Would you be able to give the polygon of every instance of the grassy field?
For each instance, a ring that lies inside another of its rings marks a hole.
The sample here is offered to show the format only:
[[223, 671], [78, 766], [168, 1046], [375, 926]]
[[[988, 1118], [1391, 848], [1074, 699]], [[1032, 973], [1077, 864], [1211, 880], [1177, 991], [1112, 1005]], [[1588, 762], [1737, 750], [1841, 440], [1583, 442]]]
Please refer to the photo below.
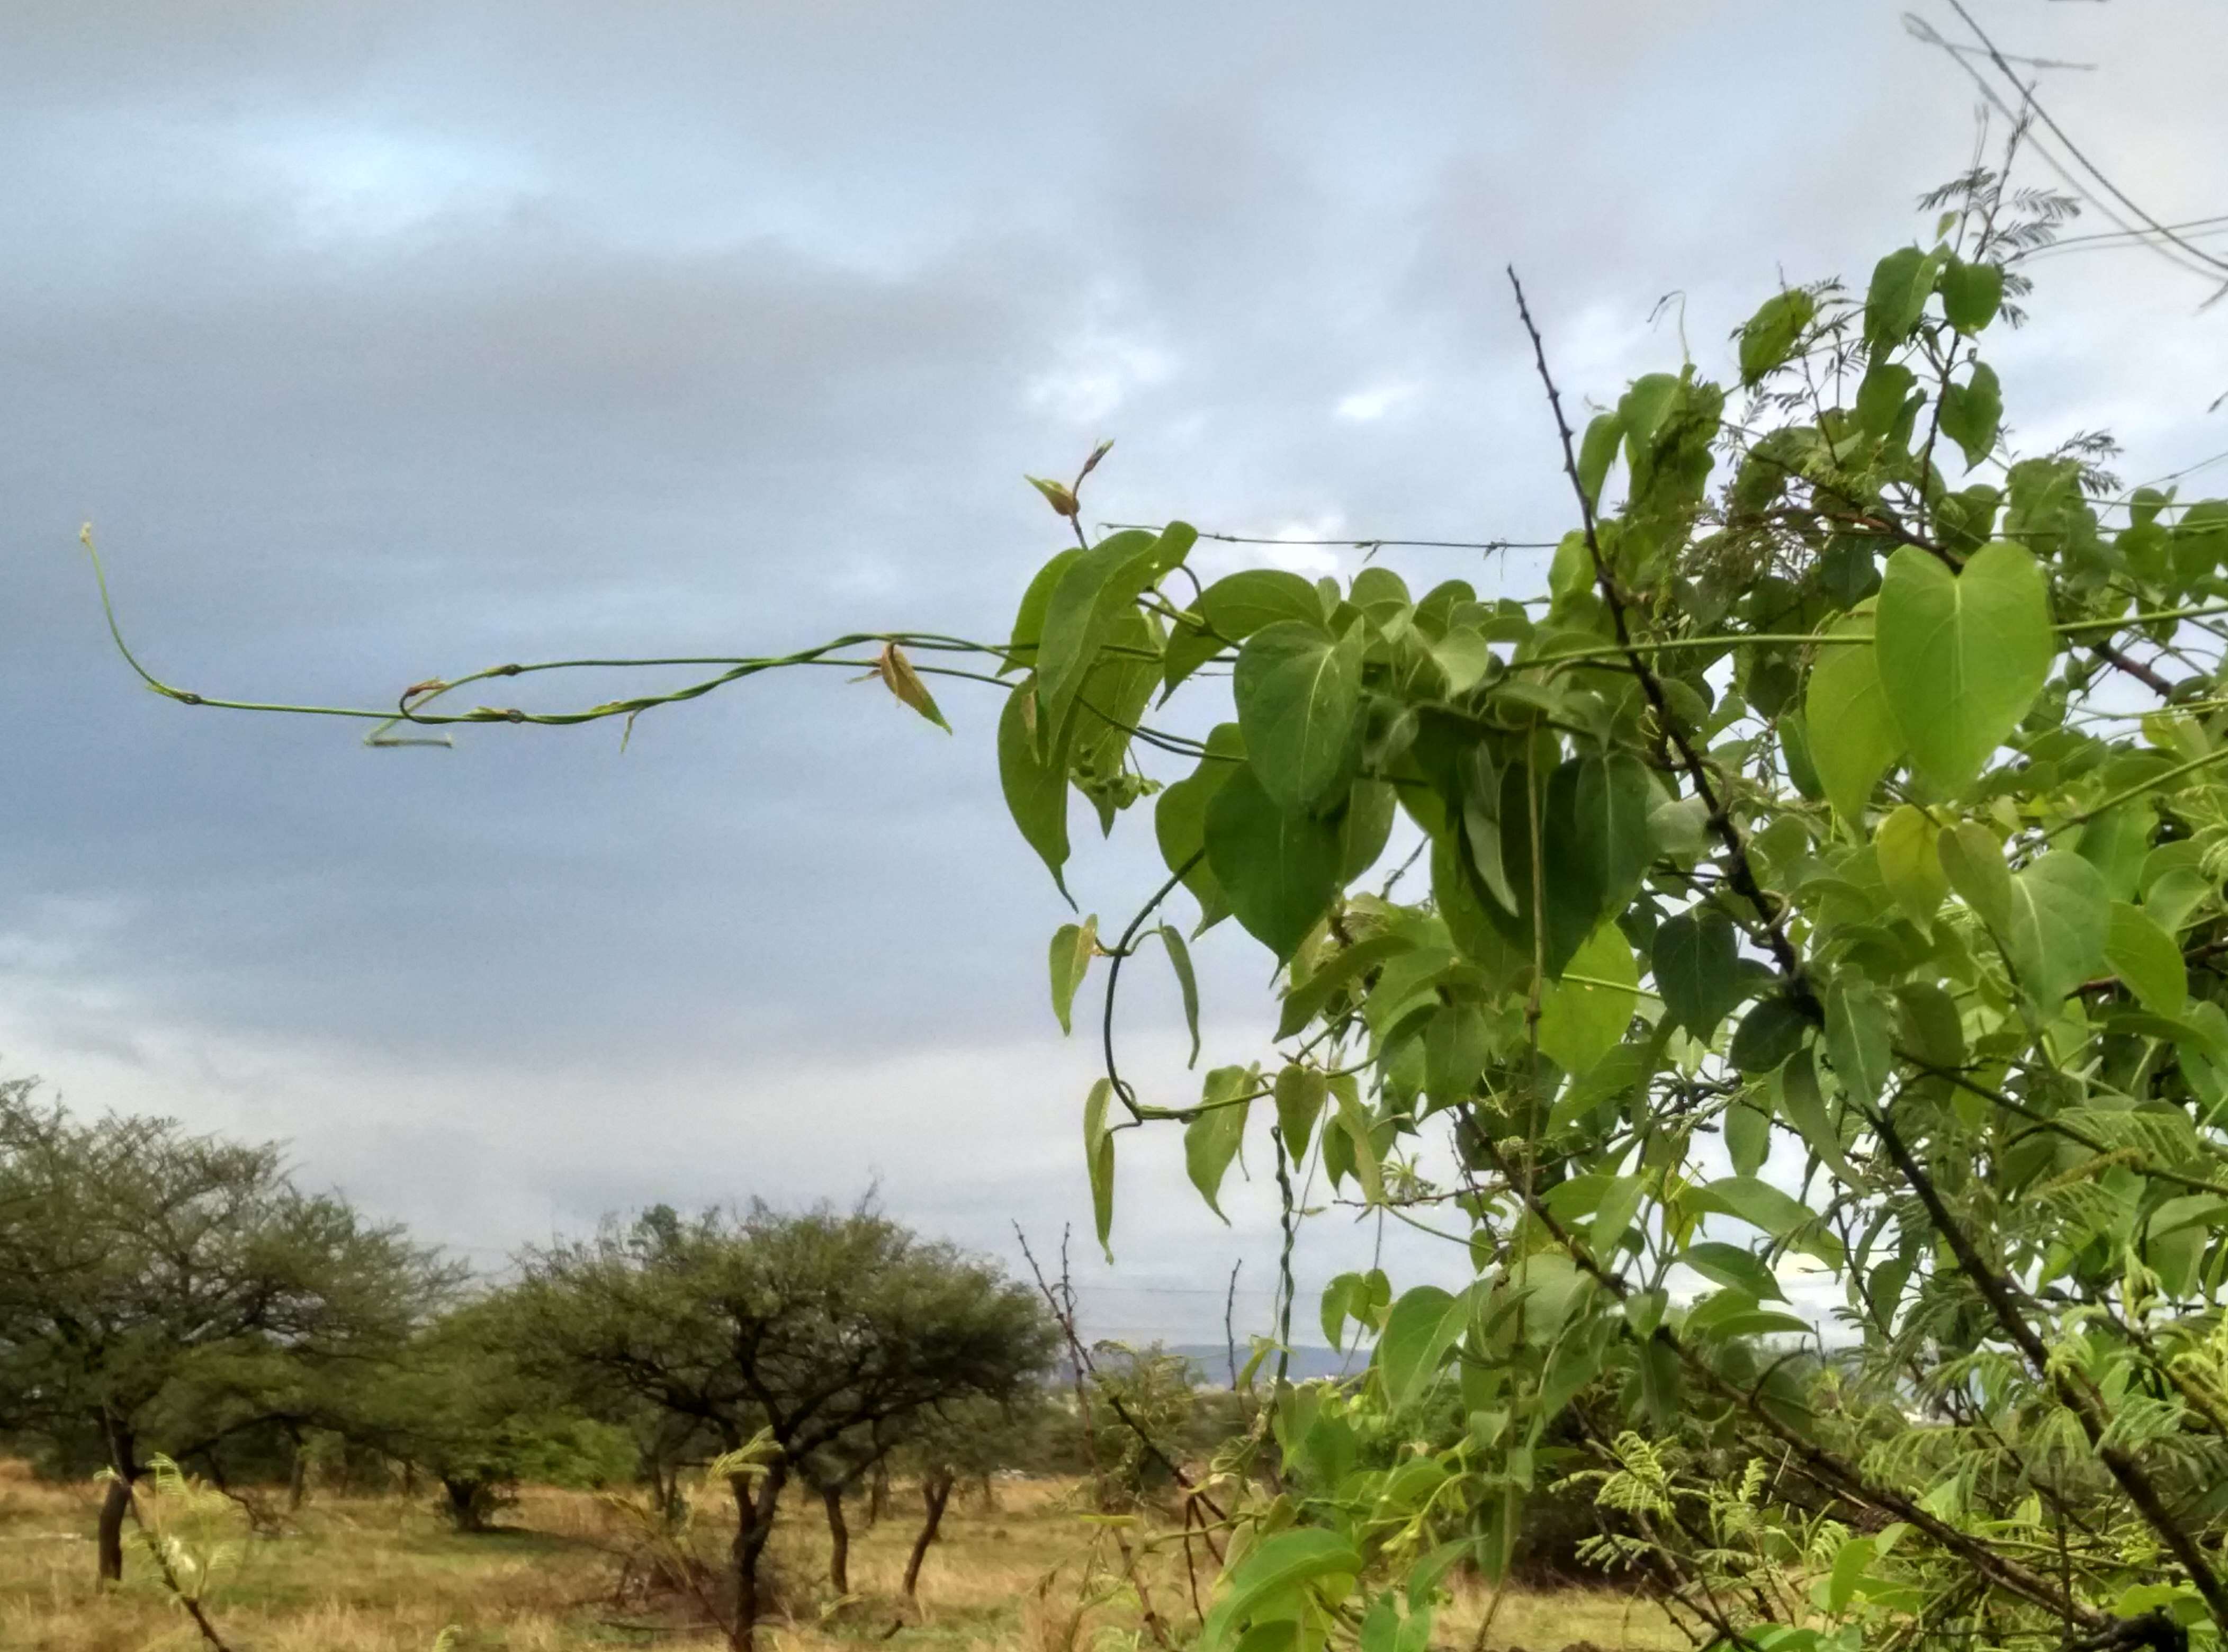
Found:
[[[428, 1652], [444, 1627], [456, 1625], [455, 1652], [558, 1652], [631, 1646], [708, 1652], [724, 1639], [686, 1629], [684, 1603], [668, 1598], [615, 1602], [614, 1591], [636, 1529], [625, 1515], [589, 1494], [533, 1489], [505, 1515], [505, 1530], [471, 1537], [450, 1531], [428, 1502], [317, 1495], [275, 1536], [255, 1539], [229, 1506], [208, 1518], [209, 1536], [234, 1544], [237, 1558], [209, 1591], [209, 1613], [240, 1652]], [[854, 1517], [851, 1599], [833, 1610], [825, 1580], [827, 1540], [816, 1505], [795, 1504], [775, 1547], [784, 1609], [759, 1638], [773, 1652], [848, 1652], [883, 1646], [899, 1652], [1135, 1652], [1147, 1647], [1133, 1599], [1092, 1601], [1092, 1534], [1066, 1486], [1034, 1482], [1000, 1487], [995, 1508], [954, 1505], [924, 1570], [918, 1607], [901, 1600], [898, 1589], [915, 1521], [913, 1500], [900, 1493], [894, 1514], [870, 1528]], [[0, 1648], [49, 1652], [140, 1652], [201, 1644], [135, 1544], [122, 1590], [102, 1593], [93, 1582], [95, 1487], [42, 1483], [15, 1465], [0, 1463]], [[1500, 1603], [1486, 1646], [1555, 1652], [1573, 1642], [1655, 1652], [1686, 1645], [1653, 1608], [1605, 1590], [1510, 1594]], [[1189, 1625], [1181, 1560], [1157, 1555], [1149, 1571], [1154, 1601], [1168, 1617]], [[1469, 1649], [1484, 1600], [1467, 1593], [1441, 1618], [1435, 1647]], [[701, 1535], [708, 1551], [721, 1537], [710, 1528]]]

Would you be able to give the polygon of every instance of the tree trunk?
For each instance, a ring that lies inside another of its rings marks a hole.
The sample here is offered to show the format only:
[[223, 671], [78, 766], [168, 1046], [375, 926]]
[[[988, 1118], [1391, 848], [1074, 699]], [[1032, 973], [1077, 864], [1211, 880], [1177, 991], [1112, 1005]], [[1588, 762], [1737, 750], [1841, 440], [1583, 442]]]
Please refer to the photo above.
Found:
[[867, 1523], [871, 1529], [887, 1514], [890, 1490], [889, 1473], [887, 1460], [878, 1460], [873, 1467], [869, 1485], [867, 1514]]
[[736, 1590], [735, 1617], [728, 1642], [734, 1652], [756, 1652], [754, 1633], [761, 1606], [760, 1563], [772, 1533], [778, 1495], [786, 1478], [785, 1463], [778, 1457], [768, 1466], [754, 1490], [748, 1474], [730, 1475], [730, 1486], [737, 1508], [739, 1525], [733, 1549]]
[[447, 1496], [450, 1514], [457, 1531], [475, 1534], [484, 1529], [481, 1499], [482, 1483], [475, 1480], [445, 1479], [442, 1482]]
[[109, 1481], [99, 1519], [98, 1534], [98, 1577], [105, 1582], [120, 1582], [123, 1575], [123, 1526], [132, 1495], [130, 1482], [120, 1477]]
[[848, 1534], [843, 1505], [843, 1491], [840, 1484], [820, 1487], [831, 1540], [829, 1578], [831, 1585], [839, 1596], [850, 1593], [848, 1574]]
[[97, 1532], [97, 1567], [99, 1578], [105, 1582], [120, 1582], [123, 1575], [123, 1526], [131, 1504], [134, 1483], [140, 1471], [135, 1455], [135, 1443], [131, 1431], [112, 1418], [103, 1418], [103, 1427], [107, 1441], [111, 1468], [115, 1476], [108, 1482], [99, 1519]]
[[291, 1430], [290, 1434], [291, 1448], [289, 1470], [288, 1504], [290, 1510], [298, 1510], [305, 1501], [307, 1489], [308, 1458], [304, 1440], [299, 1430]]
[[931, 1474], [922, 1483], [926, 1520], [913, 1545], [904, 1576], [903, 1592], [908, 1598], [916, 1598], [919, 1575], [927, 1550], [935, 1540], [955, 1482], [955, 1476], [947, 1471]]

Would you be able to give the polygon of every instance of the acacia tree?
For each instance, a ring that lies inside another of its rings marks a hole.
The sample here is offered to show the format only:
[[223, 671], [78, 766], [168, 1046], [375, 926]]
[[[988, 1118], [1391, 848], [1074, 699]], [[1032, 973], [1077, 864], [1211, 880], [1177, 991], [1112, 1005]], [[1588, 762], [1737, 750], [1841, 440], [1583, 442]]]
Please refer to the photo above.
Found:
[[917, 1479], [923, 1496], [924, 1521], [910, 1549], [900, 1590], [908, 1599], [917, 1595], [919, 1574], [928, 1550], [937, 1540], [954, 1490], [964, 1479], [980, 1482], [988, 1502], [993, 1475], [1030, 1461], [1037, 1453], [1049, 1415], [1046, 1390], [1025, 1389], [1002, 1400], [979, 1399], [929, 1406], [912, 1418], [895, 1455]]
[[290, 1181], [279, 1147], [187, 1135], [173, 1120], [109, 1116], [87, 1123], [37, 1102], [29, 1080], [0, 1085], [0, 1428], [44, 1441], [64, 1456], [91, 1451], [113, 1472], [99, 1518], [97, 1564], [102, 1578], [121, 1578], [123, 1523], [150, 1452], [183, 1460], [210, 1452], [224, 1439], [277, 1424], [320, 1420], [317, 1385], [335, 1365], [392, 1354], [455, 1277], [432, 1254], [409, 1244], [397, 1227], [369, 1226], [337, 1196], [303, 1194]]
[[632, 1442], [568, 1399], [564, 1385], [524, 1369], [511, 1345], [504, 1299], [497, 1294], [451, 1309], [424, 1328], [387, 1361], [348, 1374], [323, 1395], [325, 1419], [337, 1432], [429, 1474], [442, 1489], [445, 1513], [460, 1532], [483, 1532], [520, 1482], [598, 1485], [634, 1467]]
[[1050, 1365], [1055, 1335], [1034, 1297], [991, 1265], [919, 1237], [869, 1210], [784, 1214], [757, 1203], [739, 1213], [712, 1212], [688, 1221], [663, 1209], [625, 1226], [609, 1222], [596, 1238], [528, 1252], [507, 1309], [518, 1356], [530, 1368], [622, 1392], [701, 1426], [731, 1455], [762, 1437], [773, 1448], [752, 1465], [734, 1464], [727, 1476], [739, 1520], [733, 1549], [733, 1646], [750, 1649], [764, 1603], [761, 1566], [784, 1488], [804, 1463], [940, 1403], [1012, 1397]]
[[[1463, 1438], [1381, 1474], [1345, 1474], [1316, 1405], [1281, 1391], [1271, 1429], [1293, 1488], [1232, 1546], [1206, 1642], [1304, 1651], [1355, 1628], [1370, 1647], [1422, 1645], [1438, 1577], [1465, 1555], [1501, 1573], [1556, 1430], [1575, 1430], [1602, 1493], [1599, 1555], [1641, 1572], [1700, 1638], [1775, 1649], [2047, 1635], [2088, 1644], [2214, 1642], [2228, 1618], [2228, 1329], [2219, 1311], [2228, 1207], [2228, 503], [2117, 480], [2103, 436], [2023, 451], [1982, 341], [2022, 317], [2020, 263], [2071, 208], [1979, 169], [1931, 200], [1933, 234], [1879, 260], [1860, 295], [1830, 280], [1773, 293], [1736, 336], [1725, 383], [1687, 360], [1573, 425], [1521, 288], [1512, 293], [1573, 518], [1536, 598], [1489, 599], [1458, 578], [1412, 587], [1383, 559], [1342, 582], [1255, 567], [1206, 584], [1189, 573], [1190, 528], [1086, 534], [1076, 481], [1036, 484], [1076, 537], [1030, 584], [1008, 642], [864, 632], [787, 656], [737, 658], [703, 682], [579, 708], [446, 708], [463, 686], [562, 668], [515, 664], [412, 686], [410, 721], [573, 723], [635, 715], [788, 664], [861, 656], [903, 701], [942, 723], [924, 676], [1013, 676], [996, 740], [1011, 814], [1065, 893], [1071, 791], [1107, 825], [1148, 798], [1168, 877], [1107, 941], [1093, 917], [1054, 938], [1052, 996], [1063, 1026], [1085, 974], [1104, 960], [1104, 1073], [1083, 1105], [1083, 1141], [1100, 1238], [1112, 1235], [1117, 1143], [1131, 1129], [1181, 1127], [1190, 1177], [1211, 1204], [1250, 1127], [1265, 1129], [1291, 1231], [1310, 1175], [1370, 1205], [1461, 1225], [1468, 1278], [1406, 1288], [1359, 1274], [1333, 1282], [1322, 1320], [1380, 1329], [1370, 1393], [1393, 1409], [1444, 1386], [1470, 1419]], [[1115, 989], [1141, 948], [1164, 948], [1198, 1024], [1184, 935], [1164, 914], [1181, 893], [1204, 927], [1234, 917], [1280, 966], [1275, 1052], [1211, 1069], [1195, 1101], [1141, 1086], [1117, 1062]], [[1798, 1256], [1841, 1288], [1846, 1370], [1757, 1356], [1757, 1337], [1807, 1337], [1780, 1283]], [[1675, 1419], [1719, 1431], [1710, 1470], [1650, 1443]]]

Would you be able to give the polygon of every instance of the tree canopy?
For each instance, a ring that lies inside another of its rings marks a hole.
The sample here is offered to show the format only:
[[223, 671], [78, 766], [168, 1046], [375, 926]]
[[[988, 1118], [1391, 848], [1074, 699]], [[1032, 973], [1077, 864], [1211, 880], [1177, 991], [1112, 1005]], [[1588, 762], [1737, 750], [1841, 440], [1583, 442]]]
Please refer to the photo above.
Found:
[[42, 1441], [67, 1458], [104, 1463], [115, 1475], [101, 1517], [99, 1562], [104, 1577], [121, 1575], [121, 1525], [131, 1489], [154, 1450], [183, 1461], [271, 1421], [319, 1416], [318, 1384], [336, 1363], [392, 1354], [447, 1290], [454, 1276], [394, 1227], [369, 1224], [336, 1195], [304, 1194], [290, 1181], [279, 1147], [190, 1135], [171, 1120], [110, 1116], [86, 1122], [37, 1101], [29, 1080], [0, 1085], [0, 1429]]
[[594, 1238], [530, 1252], [506, 1307], [515, 1353], [527, 1368], [637, 1399], [698, 1424], [720, 1444], [739, 1523], [734, 1546], [735, 1643], [748, 1646], [760, 1608], [760, 1564], [787, 1481], [817, 1456], [861, 1448], [880, 1431], [934, 1407], [1017, 1395], [1049, 1367], [1057, 1335], [1034, 1297], [989, 1265], [917, 1235], [869, 1209], [784, 1214], [759, 1203], [687, 1220], [662, 1207], [624, 1226], [611, 1222]]

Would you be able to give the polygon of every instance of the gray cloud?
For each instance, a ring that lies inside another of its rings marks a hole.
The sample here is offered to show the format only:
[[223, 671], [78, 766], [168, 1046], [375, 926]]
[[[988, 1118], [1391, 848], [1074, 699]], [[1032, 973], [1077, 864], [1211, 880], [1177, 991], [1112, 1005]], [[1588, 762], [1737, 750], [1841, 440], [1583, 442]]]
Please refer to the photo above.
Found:
[[[7, 549], [0, 679], [11, 700], [10, 827], [0, 851], [0, 1045], [88, 1105], [151, 1106], [296, 1141], [305, 1169], [483, 1256], [645, 1199], [850, 1197], [877, 1172], [893, 1209], [994, 1248], [1010, 1213], [1045, 1233], [1086, 1207], [1073, 1137], [1090, 1052], [1058, 1041], [1043, 1011], [1042, 939], [1065, 912], [998, 809], [986, 699], [952, 689], [953, 741], [836, 672], [765, 679], [617, 734], [468, 730], [455, 752], [365, 752], [345, 726], [189, 713], [138, 691], [106, 646], [73, 535], [96, 521], [133, 638], [173, 681], [216, 693], [381, 703], [414, 677], [521, 656], [769, 650], [898, 623], [994, 635], [1056, 534], [1017, 473], [1069, 465], [1102, 433], [1122, 439], [1093, 503], [1108, 515], [1325, 533], [1552, 536], [1566, 512], [1500, 271], [1522, 265], [1571, 391], [1604, 395], [1689, 344], [1702, 362], [1778, 277], [1853, 271], [1918, 228], [1910, 202], [1967, 157], [1969, 87], [1902, 34], [1894, 12], [1613, 3], [1538, 8], [1136, 7], [1092, 13], [1005, 6], [19, 4], [0, 24], [0, 523]], [[1998, 353], [2037, 440], [2109, 422], [2158, 471], [2228, 446], [2200, 410], [2228, 381], [2220, 323], [2174, 272], [2126, 257], [2050, 264], [2042, 323]], [[2000, 5], [1985, 15], [2033, 51], [2099, 62], [2050, 93], [2168, 215], [2218, 209], [2219, 10]], [[1231, 1233], [1191, 1201], [1169, 1143], [1124, 1162], [1123, 1271], [1098, 1285], [1209, 1293], [1106, 1298], [1108, 1322], [1199, 1329], [1227, 1261], [1271, 1231], [1258, 1185]], [[1264, 961], [1221, 932], [1201, 948], [1224, 1057], [1252, 1053]], [[1077, 887], [1109, 913], [1149, 885], [1152, 851], [1135, 833], [1085, 852]], [[1190, 1083], [1164, 1042], [1174, 995], [1152, 983], [1133, 1006], [1155, 1085]], [[1331, 1226], [1306, 1242], [1311, 1278], [1366, 1253], [1373, 1236]], [[1413, 559], [1419, 579], [1476, 565]]]

